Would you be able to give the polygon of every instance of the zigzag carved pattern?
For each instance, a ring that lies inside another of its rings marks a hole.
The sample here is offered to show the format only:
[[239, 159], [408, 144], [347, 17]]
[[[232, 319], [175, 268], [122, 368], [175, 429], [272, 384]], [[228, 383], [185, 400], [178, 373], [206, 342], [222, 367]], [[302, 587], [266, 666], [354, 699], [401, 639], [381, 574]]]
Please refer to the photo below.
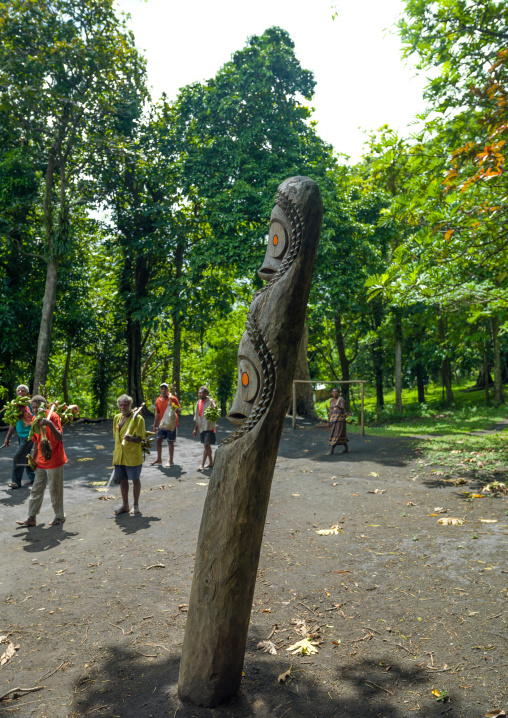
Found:
[[269, 406], [272, 400], [275, 383], [275, 374], [276, 364], [273, 359], [271, 351], [254, 319], [248, 318], [246, 322], [246, 330], [258, 357], [261, 365], [262, 381], [262, 390], [259, 400], [254, 405], [249, 416], [243, 424], [233, 433], [221, 441], [221, 445], [230, 443], [252, 430], [264, 414]]
[[303, 220], [295, 203], [282, 192], [278, 191], [276, 199], [276, 203], [283, 211], [289, 219], [291, 226], [291, 236], [289, 249], [279, 269], [269, 282], [259, 289], [254, 295], [254, 298], [267, 290], [287, 272], [295, 260], [299, 252], [302, 238], [305, 228]]

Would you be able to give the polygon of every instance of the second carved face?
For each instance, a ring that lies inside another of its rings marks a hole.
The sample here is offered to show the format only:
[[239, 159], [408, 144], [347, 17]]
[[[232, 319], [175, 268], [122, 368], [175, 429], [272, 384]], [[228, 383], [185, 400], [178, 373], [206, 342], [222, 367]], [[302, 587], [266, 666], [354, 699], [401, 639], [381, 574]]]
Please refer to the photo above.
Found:
[[238, 365], [237, 388], [235, 397], [230, 411], [227, 416], [230, 421], [237, 426], [241, 426], [248, 417], [261, 391], [262, 385], [260, 362], [247, 333], [245, 331], [240, 342], [237, 361]]

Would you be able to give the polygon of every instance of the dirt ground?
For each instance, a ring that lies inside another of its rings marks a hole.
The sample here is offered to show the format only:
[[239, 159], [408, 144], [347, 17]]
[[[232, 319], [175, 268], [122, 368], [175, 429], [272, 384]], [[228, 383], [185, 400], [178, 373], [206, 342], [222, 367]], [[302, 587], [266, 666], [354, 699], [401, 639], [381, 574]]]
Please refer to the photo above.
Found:
[[[113, 516], [114, 501], [104, 501], [90, 482], [109, 479], [112, 451], [111, 423], [74, 426], [64, 434], [69, 463], [65, 470], [67, 522], [61, 527], [48, 527], [52, 509], [46, 495], [38, 527], [15, 529], [15, 519], [25, 517], [28, 491], [0, 489], [2, 568], [0, 579], [0, 632], [20, 648], [0, 670], [0, 697], [15, 687], [43, 689], [0, 701], [0, 715], [29, 717], [216, 718], [327, 716], [393, 718], [414, 715], [477, 718], [496, 708], [508, 709], [507, 689], [508, 541], [508, 497], [469, 499], [463, 490], [475, 491], [475, 483], [456, 487], [417, 463], [418, 455], [407, 441], [351, 435], [350, 454], [327, 457], [327, 432], [303, 421], [294, 432], [286, 422], [275, 472], [246, 651], [243, 683], [238, 697], [212, 711], [181, 703], [177, 696], [177, 677], [200, 518], [209, 476], [196, 471], [201, 455], [200, 446], [192, 437], [191, 417], [183, 417], [172, 469], [145, 466], [142, 474], [141, 517]], [[308, 630], [320, 642], [316, 655], [288, 655], [287, 648], [303, 638], [297, 630]], [[10, 449], [0, 454], [0, 475], [5, 487], [10, 479]], [[271, 655], [256, 647], [270, 635], [278, 653]], [[439, 526], [440, 517], [466, 518], [464, 525]], [[315, 531], [339, 525], [339, 534], [319, 535]], [[219, 422], [219, 440], [227, 431], [225, 420]], [[438, 700], [432, 691], [446, 692], [450, 699]], [[278, 684], [278, 676], [291, 668], [286, 682]], [[435, 516], [438, 506], [448, 511]]]

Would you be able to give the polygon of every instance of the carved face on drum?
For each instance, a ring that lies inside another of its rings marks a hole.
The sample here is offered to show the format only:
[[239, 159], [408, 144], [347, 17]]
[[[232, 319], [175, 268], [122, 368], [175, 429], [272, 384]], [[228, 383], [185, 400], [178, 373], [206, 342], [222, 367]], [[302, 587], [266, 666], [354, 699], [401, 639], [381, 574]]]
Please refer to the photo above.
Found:
[[272, 211], [270, 223], [268, 243], [265, 256], [262, 267], [258, 270], [258, 274], [263, 280], [268, 281], [277, 273], [288, 250], [291, 239], [291, 228], [285, 213], [277, 204]]
[[263, 383], [261, 378], [262, 371], [259, 359], [255, 351], [247, 332], [245, 332], [240, 342], [238, 356], [238, 368], [237, 389], [234, 401], [230, 411], [227, 416], [230, 421], [237, 426], [241, 426], [250, 414], [253, 407], [260, 395]]

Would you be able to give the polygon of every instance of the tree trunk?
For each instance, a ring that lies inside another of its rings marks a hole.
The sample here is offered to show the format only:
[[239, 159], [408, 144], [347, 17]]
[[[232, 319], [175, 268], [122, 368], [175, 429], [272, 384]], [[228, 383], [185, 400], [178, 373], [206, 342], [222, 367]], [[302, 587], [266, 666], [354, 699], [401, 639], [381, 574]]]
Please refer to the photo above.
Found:
[[[442, 361], [441, 375], [444, 391], [446, 396], [445, 400], [448, 405], [454, 402], [454, 397], [452, 387], [452, 381], [451, 362], [450, 358], [447, 354]], [[438, 310], [438, 329], [439, 337], [443, 351], [447, 352], [446, 337], [446, 331], [444, 319], [439, 309]]]
[[418, 392], [418, 403], [425, 403], [425, 392], [424, 375], [424, 371], [423, 366], [419, 361], [416, 367], [417, 390]]
[[490, 406], [489, 381], [489, 365], [487, 345], [487, 341], [485, 341], [484, 346], [484, 358], [483, 356], [484, 364], [483, 366], [484, 370], [485, 382], [484, 380], [485, 388], [485, 392], [486, 406]]
[[176, 396], [180, 399], [180, 386], [181, 364], [181, 322], [174, 316], [173, 323], [174, 332], [173, 351], [173, 359], [172, 382]]
[[401, 413], [403, 409], [402, 402], [402, 318], [399, 311], [396, 311], [395, 318], [395, 410]]
[[[350, 381], [350, 368], [351, 360], [349, 360], [346, 353], [344, 336], [342, 330], [341, 314], [335, 316], [334, 324], [335, 332], [335, 338], [341, 369], [341, 379], [344, 381]], [[340, 384], [340, 390], [345, 402], [346, 411], [350, 411], [350, 384]]]
[[[316, 417], [313, 396], [313, 388], [312, 384], [301, 384], [297, 383], [295, 386], [296, 394], [296, 414], [300, 416], [309, 416]], [[310, 381], [310, 375], [307, 356], [308, 352], [308, 325], [305, 324], [299, 349], [294, 378], [296, 380]], [[293, 414], [292, 399], [291, 400], [289, 413]]]
[[[372, 354], [376, 391], [377, 407], [378, 413], [384, 406], [383, 383], [383, 349], [382, 338], [378, 332], [378, 337], [374, 343]], [[383, 306], [379, 299], [373, 301], [373, 320], [375, 329], [379, 330], [382, 323], [383, 315]]]
[[491, 327], [493, 348], [494, 370], [494, 404], [497, 405], [504, 402], [502, 382], [501, 356], [500, 353], [499, 330], [499, 316], [491, 316]]
[[51, 258], [47, 264], [45, 291], [43, 299], [41, 320], [38, 341], [34, 380], [33, 386], [34, 392], [38, 392], [39, 385], [45, 383], [47, 378], [53, 320], [56, 304], [58, 263], [56, 258]]
[[69, 342], [67, 349], [62, 384], [64, 398], [65, 404], [71, 404], [68, 391], [68, 380], [70, 367], [71, 353], [72, 350]]
[[132, 397], [134, 406], [138, 407], [143, 401], [143, 395], [141, 374], [142, 370], [141, 357], [141, 328], [139, 320], [134, 319], [130, 315], [127, 320], [127, 337], [128, 359], [128, 387], [127, 392]]
[[[178, 305], [174, 310], [173, 317], [174, 338], [173, 345], [173, 362], [172, 381], [177, 397], [180, 398], [181, 357], [181, 346], [182, 342], [181, 335], [181, 318]], [[175, 252], [175, 286], [178, 292], [183, 270], [185, 247], [183, 242], [180, 237]]]
[[43, 300], [41, 321], [39, 333], [34, 376], [34, 392], [38, 392], [39, 385], [45, 383], [47, 378], [54, 310], [56, 305], [58, 259], [54, 252], [53, 194], [54, 176], [56, 165], [56, 159], [54, 149], [49, 154], [46, 171], [43, 204], [47, 265], [45, 290]]

